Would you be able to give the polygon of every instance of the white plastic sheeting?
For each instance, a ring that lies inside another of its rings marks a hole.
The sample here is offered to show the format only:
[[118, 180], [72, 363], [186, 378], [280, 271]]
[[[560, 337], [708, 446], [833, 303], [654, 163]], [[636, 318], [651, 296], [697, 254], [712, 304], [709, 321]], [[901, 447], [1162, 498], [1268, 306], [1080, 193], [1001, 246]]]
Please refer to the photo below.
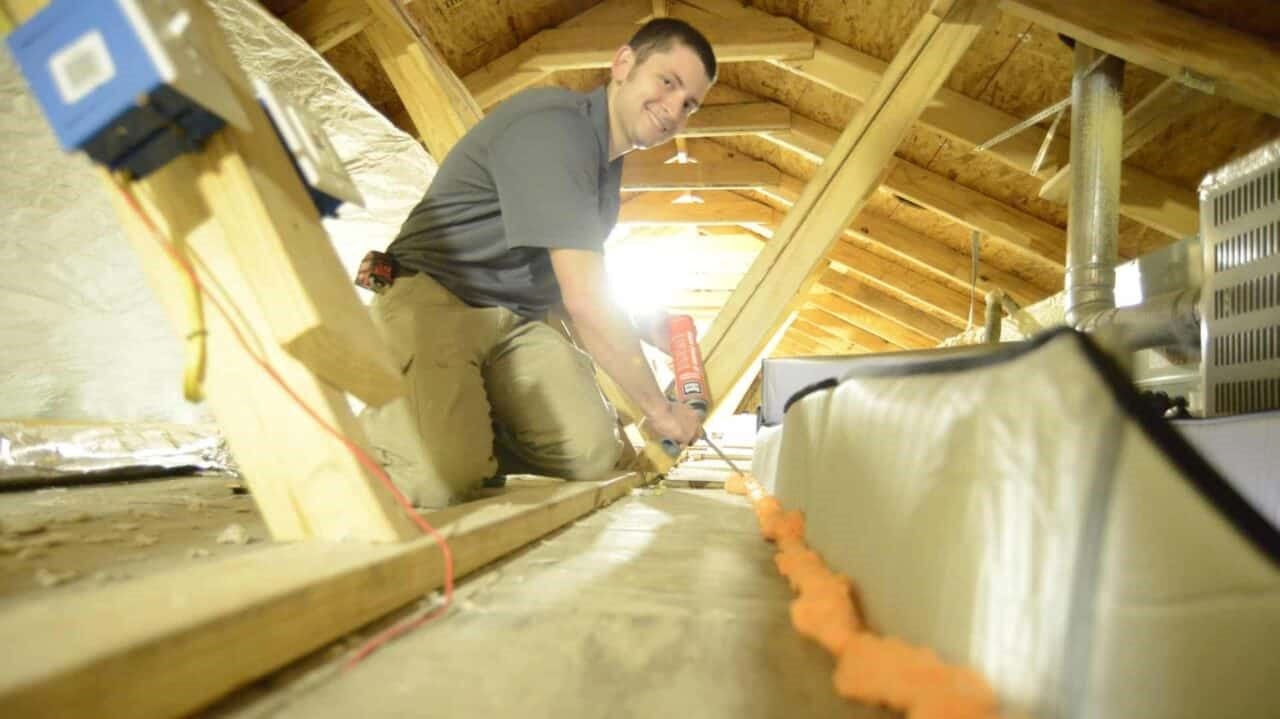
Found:
[[838, 386], [804, 395], [785, 414], [775, 480], [782, 505], [806, 511], [808, 541], [835, 570], [854, 578], [869, 623], [878, 631], [932, 647], [948, 660], [974, 666], [990, 679], [1014, 715], [1103, 719], [1273, 716], [1280, 703], [1276, 646], [1280, 646], [1280, 535], [1166, 424], [1139, 422], [1132, 410], [1138, 397], [1079, 335], [1059, 331], [1010, 358], [956, 361], [911, 373], [850, 373]]
[[[119, 227], [100, 180], [84, 156], [63, 154], [7, 51], [0, 54], [0, 295], [0, 418], [189, 422], [209, 419], [204, 407], [187, 405], [181, 397], [182, 351]], [[436, 164], [416, 141], [397, 129], [352, 89], [312, 48], [252, 0], [211, 0], [232, 49], [248, 73], [266, 80], [295, 104], [317, 115], [364, 197], [365, 209], [343, 206], [338, 218], [324, 221], [344, 266], [352, 273], [366, 250], [384, 248], [434, 175]]]

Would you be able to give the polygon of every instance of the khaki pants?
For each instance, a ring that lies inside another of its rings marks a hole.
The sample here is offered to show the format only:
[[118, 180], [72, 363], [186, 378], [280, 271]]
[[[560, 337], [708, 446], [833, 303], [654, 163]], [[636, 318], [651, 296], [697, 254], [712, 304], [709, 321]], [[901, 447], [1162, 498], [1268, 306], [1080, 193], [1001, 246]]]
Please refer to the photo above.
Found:
[[615, 411], [598, 390], [591, 359], [545, 322], [527, 320], [504, 308], [469, 307], [428, 275], [418, 274], [400, 278], [372, 303], [373, 319], [384, 331], [406, 380], [407, 396], [379, 408], [367, 408], [360, 417], [375, 454], [399, 488], [418, 506], [441, 506], [458, 499], [496, 473], [537, 473], [569, 479], [600, 479], [614, 467], [624, 446]]

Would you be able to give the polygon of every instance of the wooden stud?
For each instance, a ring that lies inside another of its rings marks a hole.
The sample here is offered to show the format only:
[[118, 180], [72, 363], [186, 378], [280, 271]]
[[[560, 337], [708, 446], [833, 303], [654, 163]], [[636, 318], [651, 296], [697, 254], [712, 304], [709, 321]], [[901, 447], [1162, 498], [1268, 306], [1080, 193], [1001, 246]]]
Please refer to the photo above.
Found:
[[1126, 60], [1269, 114], [1280, 115], [1280, 47], [1273, 43], [1196, 16], [1186, 11], [1151, 0], [1131, 0], [1101, 4], [1087, 0], [1006, 0], [1003, 5], [1008, 12]]
[[828, 291], [818, 285], [815, 292], [805, 298], [808, 303], [821, 310], [841, 319], [851, 325], [904, 349], [927, 349], [936, 346], [936, 340], [836, 294]]
[[989, 0], [960, 0], [934, 5], [935, 12], [947, 11], [943, 17], [930, 11], [921, 19], [886, 72], [873, 98], [862, 107], [781, 225], [776, 237], [765, 246], [702, 343], [704, 359], [713, 399], [748, 372], [749, 364], [778, 326], [803, 299], [814, 279], [813, 273], [837, 237], [874, 191], [896, 148], [974, 38], [995, 15], [995, 3]]
[[842, 338], [851, 345], [868, 352], [889, 352], [898, 351], [902, 348], [884, 339], [853, 324], [841, 317], [832, 314], [810, 304], [798, 312], [798, 319], [803, 319], [822, 328], [831, 333]]

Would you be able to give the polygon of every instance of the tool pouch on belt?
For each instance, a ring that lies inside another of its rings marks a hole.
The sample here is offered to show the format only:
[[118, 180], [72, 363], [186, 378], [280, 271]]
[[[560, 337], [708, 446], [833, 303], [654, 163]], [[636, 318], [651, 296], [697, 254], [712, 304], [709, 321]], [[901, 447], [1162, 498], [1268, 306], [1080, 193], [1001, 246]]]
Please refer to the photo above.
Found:
[[381, 293], [391, 286], [399, 273], [397, 264], [394, 258], [384, 252], [370, 251], [363, 258], [358, 269], [355, 280], [355, 285], [377, 293]]

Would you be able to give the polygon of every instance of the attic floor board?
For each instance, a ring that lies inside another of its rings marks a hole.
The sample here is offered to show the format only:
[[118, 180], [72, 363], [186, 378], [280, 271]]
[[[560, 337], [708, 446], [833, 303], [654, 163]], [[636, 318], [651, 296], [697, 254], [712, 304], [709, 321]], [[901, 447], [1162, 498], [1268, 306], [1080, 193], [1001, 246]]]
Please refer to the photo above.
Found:
[[338, 671], [341, 646], [318, 654], [203, 713], [219, 719], [379, 717], [734, 717], [876, 717], [893, 716], [839, 700], [830, 687], [832, 661], [821, 649], [797, 636], [788, 624], [789, 590], [773, 568], [771, 547], [760, 538], [746, 500], [717, 491], [649, 488], [637, 492], [473, 576], [459, 587], [453, 612], [392, 643], [349, 672]]

